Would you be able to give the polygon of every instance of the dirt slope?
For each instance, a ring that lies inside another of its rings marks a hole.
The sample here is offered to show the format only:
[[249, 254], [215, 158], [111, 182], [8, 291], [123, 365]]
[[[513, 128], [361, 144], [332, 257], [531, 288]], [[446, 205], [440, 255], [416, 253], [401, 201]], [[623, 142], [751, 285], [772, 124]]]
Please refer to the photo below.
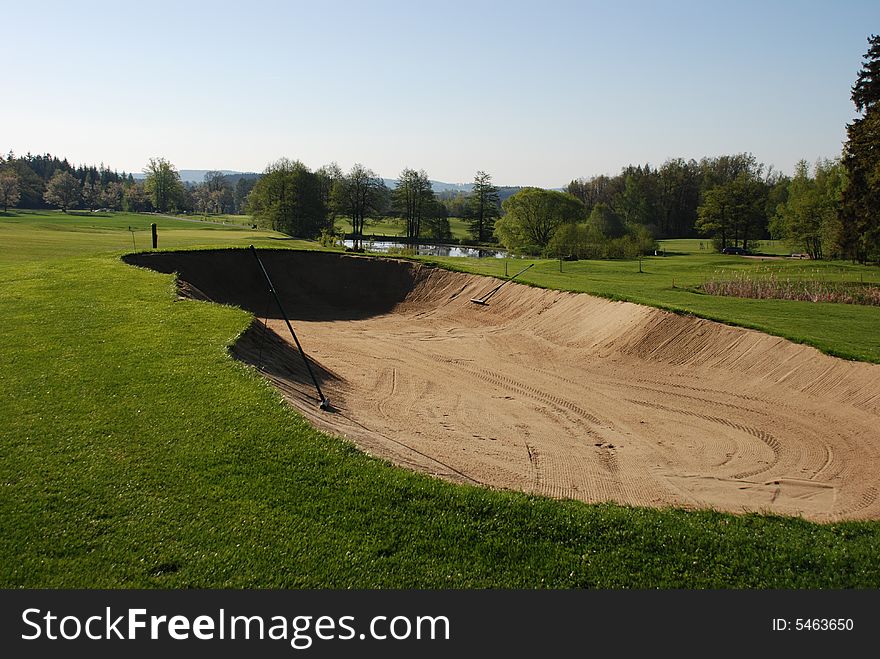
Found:
[[[405, 262], [313, 253], [261, 251], [261, 255], [335, 410], [327, 414], [318, 410], [315, 395], [277, 311], [270, 308], [269, 335], [256, 322], [233, 349], [238, 358], [261, 365], [266, 376], [320, 428], [346, 436], [373, 455], [452, 480], [583, 500], [793, 514], [819, 521], [880, 518], [880, 366], [843, 361], [772, 336], [632, 304], [509, 284], [483, 308], [468, 301], [495, 286], [497, 280], [440, 270]], [[208, 252], [162, 253], [126, 257], [127, 262], [179, 274], [185, 294], [238, 305], [263, 316], [269, 299], [253, 256], [243, 249]]]

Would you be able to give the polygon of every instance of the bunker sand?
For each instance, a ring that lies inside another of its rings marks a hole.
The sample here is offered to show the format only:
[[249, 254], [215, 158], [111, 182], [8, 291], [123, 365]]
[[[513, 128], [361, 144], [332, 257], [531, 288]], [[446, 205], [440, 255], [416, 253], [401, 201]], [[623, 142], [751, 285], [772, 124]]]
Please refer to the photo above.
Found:
[[880, 366], [837, 359], [777, 337], [637, 305], [509, 283], [483, 307], [469, 302], [499, 283], [494, 279], [450, 272], [405, 261], [316, 253], [265, 250], [260, 253], [334, 411], [319, 411], [316, 394], [278, 312], [270, 305], [267, 289], [252, 255], [244, 249], [131, 255], [125, 261], [164, 272], [178, 272], [182, 295], [242, 306], [262, 318], [269, 311], [267, 332], [257, 320], [233, 347], [235, 357], [258, 366], [292, 404], [321, 429], [347, 437], [365, 451], [400, 465], [454, 481], [587, 501], [799, 515], [814, 521], [880, 518]]

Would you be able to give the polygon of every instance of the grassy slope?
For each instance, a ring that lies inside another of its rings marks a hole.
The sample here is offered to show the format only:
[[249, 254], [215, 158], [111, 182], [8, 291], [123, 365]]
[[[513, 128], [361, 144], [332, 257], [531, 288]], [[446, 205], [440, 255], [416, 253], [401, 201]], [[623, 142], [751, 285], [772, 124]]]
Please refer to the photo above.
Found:
[[[794, 519], [587, 505], [452, 485], [391, 467], [311, 428], [252, 370], [229, 359], [226, 348], [250, 321], [240, 310], [205, 303], [176, 301], [172, 277], [128, 267], [112, 257], [86, 254], [105, 249], [111, 237], [98, 233], [98, 248], [79, 247], [80, 256], [46, 260], [38, 243], [59, 229], [33, 228], [31, 255], [0, 251], [0, 482], [0, 586], [170, 587], [174, 586], [491, 587], [843, 587], [880, 585], [880, 523], [851, 523], [821, 526]], [[237, 233], [191, 234], [191, 227], [164, 227], [167, 244], [245, 243]]]
[[[693, 289], [714, 275], [729, 277], [736, 273], [766, 274], [773, 271], [781, 278], [812, 278], [880, 282], [880, 271], [875, 267], [866, 267], [840, 262], [835, 263], [782, 260], [759, 260], [715, 254], [692, 253], [686, 256], [648, 257], [643, 262], [643, 273], [638, 273], [638, 263], [634, 261], [593, 261], [565, 262], [560, 274], [558, 261], [511, 260], [508, 264], [509, 275], [533, 261], [536, 265], [521, 277], [521, 281], [540, 286], [588, 293], [646, 304], [752, 328], [812, 345], [827, 353], [846, 358], [880, 363], [880, 307], [773, 300], [756, 300], [706, 295]], [[432, 261], [447, 267], [496, 276], [504, 276], [505, 261], [498, 259], [472, 260], [433, 258]]]

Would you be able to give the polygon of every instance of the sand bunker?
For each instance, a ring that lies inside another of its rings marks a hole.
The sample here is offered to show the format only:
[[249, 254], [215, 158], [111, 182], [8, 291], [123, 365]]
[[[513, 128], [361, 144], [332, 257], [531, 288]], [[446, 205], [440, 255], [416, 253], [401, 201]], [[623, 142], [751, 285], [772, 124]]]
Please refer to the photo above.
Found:
[[164, 272], [179, 272], [183, 295], [238, 305], [261, 317], [269, 310], [268, 335], [256, 321], [233, 349], [239, 359], [261, 365], [266, 376], [318, 427], [349, 438], [366, 451], [396, 463], [451, 480], [587, 501], [802, 515], [811, 520], [880, 519], [880, 366], [843, 361], [773, 336], [631, 304], [509, 283], [484, 307], [468, 302], [495, 286], [498, 280], [445, 271], [403, 261], [304, 252], [260, 251], [334, 411], [319, 412], [316, 395], [249, 250], [138, 254], [125, 261]]

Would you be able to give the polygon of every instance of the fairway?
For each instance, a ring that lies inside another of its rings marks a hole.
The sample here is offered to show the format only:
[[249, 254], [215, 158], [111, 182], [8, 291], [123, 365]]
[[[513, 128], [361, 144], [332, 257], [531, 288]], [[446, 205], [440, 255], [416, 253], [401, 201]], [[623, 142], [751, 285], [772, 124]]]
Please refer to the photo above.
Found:
[[269, 244], [295, 244], [300, 248], [314, 248], [315, 244], [304, 241], [295, 241], [274, 231], [254, 230], [249, 227], [224, 225], [210, 222], [159, 215], [126, 213], [94, 213], [83, 211], [67, 213], [40, 211], [14, 211], [0, 216], [0, 264], [39, 260], [57, 259], [79, 255], [147, 249], [151, 247], [150, 224], [158, 224], [158, 248], [197, 248], [221, 243], [226, 245]]
[[[633, 305], [512, 284], [500, 290], [486, 307], [469, 302], [494, 286], [494, 280], [448, 272], [399, 261], [296, 252], [263, 251], [262, 257], [314, 360], [325, 392], [335, 405], [329, 414], [315, 409], [316, 393], [296, 355], [277, 308], [271, 312], [269, 341], [255, 324], [232, 351], [240, 358], [261, 368], [298, 408], [319, 427], [350, 438], [367, 451], [396, 463], [455, 481], [587, 501], [788, 514], [820, 521], [880, 518], [875, 476], [880, 464], [875, 428], [880, 424], [880, 366], [847, 363], [767, 335]], [[126, 258], [127, 262], [178, 275], [184, 291], [201, 298], [240, 306], [258, 314], [265, 308], [265, 285], [250, 252], [240, 251], [146, 254]]]

